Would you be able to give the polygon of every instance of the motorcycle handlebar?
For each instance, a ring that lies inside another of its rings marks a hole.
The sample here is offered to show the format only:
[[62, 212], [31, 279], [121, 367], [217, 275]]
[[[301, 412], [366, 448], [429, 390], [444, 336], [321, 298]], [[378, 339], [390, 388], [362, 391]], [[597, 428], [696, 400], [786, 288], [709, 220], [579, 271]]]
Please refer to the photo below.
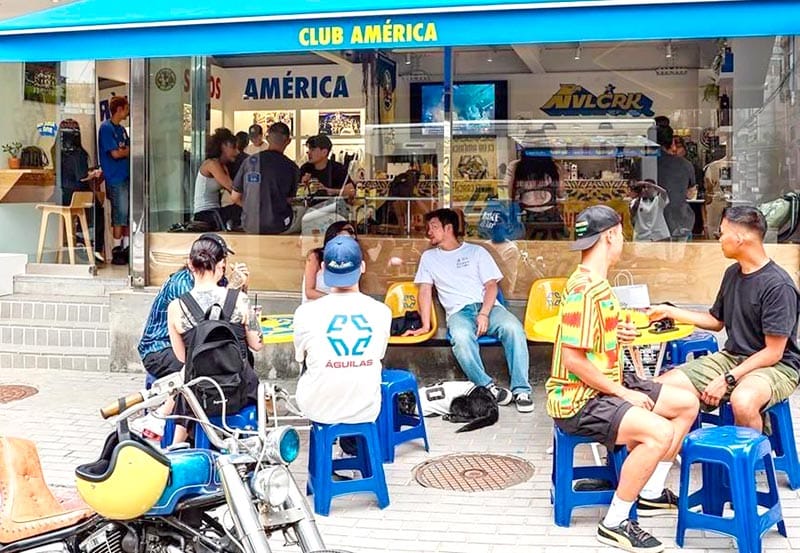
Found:
[[140, 391], [124, 397], [118, 398], [115, 402], [108, 405], [100, 410], [102, 418], [106, 419], [119, 414], [134, 405], [141, 403], [145, 399]]

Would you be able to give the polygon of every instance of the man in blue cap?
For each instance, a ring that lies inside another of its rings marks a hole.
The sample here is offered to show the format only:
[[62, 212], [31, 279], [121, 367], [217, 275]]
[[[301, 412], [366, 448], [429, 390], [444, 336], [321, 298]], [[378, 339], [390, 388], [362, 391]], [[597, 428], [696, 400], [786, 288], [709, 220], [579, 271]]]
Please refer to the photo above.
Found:
[[359, 279], [366, 269], [358, 241], [349, 236], [338, 236], [326, 244], [323, 255], [323, 275], [325, 284], [332, 289], [328, 295], [300, 306], [294, 314], [294, 335], [295, 359], [305, 367], [297, 385], [296, 400], [304, 415], [314, 422], [326, 424], [375, 422], [381, 408], [381, 393], [380, 388], [382, 364], [390, 336], [391, 312], [389, 308], [359, 291]]

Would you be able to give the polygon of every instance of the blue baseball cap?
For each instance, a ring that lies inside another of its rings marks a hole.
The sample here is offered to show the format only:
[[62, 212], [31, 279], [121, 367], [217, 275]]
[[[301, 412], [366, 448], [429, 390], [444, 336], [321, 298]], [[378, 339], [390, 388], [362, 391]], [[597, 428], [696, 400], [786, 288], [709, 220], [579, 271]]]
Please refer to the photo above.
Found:
[[326, 285], [330, 287], [351, 287], [359, 281], [361, 274], [362, 253], [360, 246], [356, 240], [349, 236], [337, 236], [328, 242], [324, 249], [323, 257], [324, 267], [323, 278]]

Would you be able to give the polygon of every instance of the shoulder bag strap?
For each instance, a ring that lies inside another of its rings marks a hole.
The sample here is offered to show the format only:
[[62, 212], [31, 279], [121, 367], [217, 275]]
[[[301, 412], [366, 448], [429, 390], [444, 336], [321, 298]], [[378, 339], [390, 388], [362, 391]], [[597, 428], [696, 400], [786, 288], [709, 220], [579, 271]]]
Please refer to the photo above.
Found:
[[199, 323], [201, 321], [205, 319], [205, 313], [190, 292], [187, 292], [179, 297], [179, 300], [188, 308], [190, 313], [195, 320], [195, 323]]
[[227, 291], [226, 298], [222, 309], [221, 318], [226, 321], [230, 321], [233, 314], [235, 310], [236, 304], [240, 290], [238, 289], [233, 289], [229, 288]]

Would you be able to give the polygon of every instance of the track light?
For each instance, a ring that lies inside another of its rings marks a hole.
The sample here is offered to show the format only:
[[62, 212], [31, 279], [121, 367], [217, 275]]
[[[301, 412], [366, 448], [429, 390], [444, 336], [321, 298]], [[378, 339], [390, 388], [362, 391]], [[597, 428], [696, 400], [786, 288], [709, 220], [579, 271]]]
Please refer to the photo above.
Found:
[[673, 56], [672, 46], [672, 42], [670, 39], [667, 43], [666, 48], [666, 53], [665, 55], [667, 59], [671, 59]]
[[411, 65], [411, 55], [407, 53], [405, 56], [405, 65]]
[[580, 60], [581, 58], [581, 54], [582, 48], [580, 44], [577, 45], [574, 56], [574, 60]]

